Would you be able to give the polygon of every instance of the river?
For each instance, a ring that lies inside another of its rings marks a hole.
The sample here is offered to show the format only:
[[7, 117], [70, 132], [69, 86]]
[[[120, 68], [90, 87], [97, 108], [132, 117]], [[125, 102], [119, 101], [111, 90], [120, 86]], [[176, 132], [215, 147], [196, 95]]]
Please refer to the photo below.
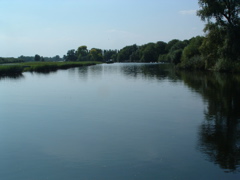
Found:
[[169, 64], [152, 64], [114, 63], [62, 70], [46, 74], [25, 72], [22, 76], [14, 77], [0, 77], [0, 179], [7, 180], [96, 180], [125, 180], [188, 179], [240, 179], [240, 76], [236, 75], [207, 72], [177, 72]]

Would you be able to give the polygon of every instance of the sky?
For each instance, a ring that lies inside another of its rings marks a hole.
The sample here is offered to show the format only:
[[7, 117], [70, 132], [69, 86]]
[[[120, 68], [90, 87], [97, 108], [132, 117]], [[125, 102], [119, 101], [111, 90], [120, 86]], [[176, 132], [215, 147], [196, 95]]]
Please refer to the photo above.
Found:
[[151, 42], [163, 41], [168, 42], [173, 39], [178, 39], [180, 40], [189, 39], [195, 36], [203, 35], [204, 22], [195, 14], [199, 7], [197, 0], [0, 0], [0, 57], [18, 57], [22, 55], [27, 56], [33, 56], [36, 54], [46, 57], [52, 57], [58, 55], [62, 56], [66, 54], [68, 50], [75, 49], [85, 44], [89, 49], [93, 48], [108, 49], [120, 49], [126, 46], [135, 44], [142, 45]]

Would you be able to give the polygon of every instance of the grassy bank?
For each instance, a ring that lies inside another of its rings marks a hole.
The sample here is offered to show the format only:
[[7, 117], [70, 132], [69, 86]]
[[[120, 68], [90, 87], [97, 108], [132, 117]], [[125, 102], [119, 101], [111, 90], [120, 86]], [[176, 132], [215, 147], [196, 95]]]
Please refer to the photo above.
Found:
[[0, 76], [11, 75], [18, 75], [22, 74], [23, 70], [23, 67], [18, 65], [3, 65], [5, 66], [0, 66]]
[[0, 65], [0, 76], [14, 75], [18, 75], [22, 74], [22, 72], [30, 71], [31, 72], [41, 72], [45, 73], [55, 71], [59, 69], [66, 69], [76, 67], [86, 66], [99, 64], [101, 62], [29, 62], [25, 63], [20, 63], [12, 65]]

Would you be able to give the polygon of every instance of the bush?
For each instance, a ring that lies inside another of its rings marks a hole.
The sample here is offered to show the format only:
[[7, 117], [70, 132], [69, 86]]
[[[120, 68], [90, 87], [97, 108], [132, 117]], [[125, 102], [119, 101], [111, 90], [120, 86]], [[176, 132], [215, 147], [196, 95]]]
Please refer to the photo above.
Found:
[[159, 55], [158, 60], [158, 62], [170, 62], [171, 60], [168, 54], [161, 54], [163, 55]]
[[214, 70], [222, 72], [240, 72], [240, 64], [239, 62], [235, 62], [230, 60], [225, 59], [221, 58], [223, 59], [219, 59], [216, 63], [214, 67]]
[[201, 70], [205, 69], [205, 62], [203, 58], [201, 57], [203, 56], [197, 55], [199, 56], [194, 56], [188, 59], [185, 59], [185, 62], [184, 60], [181, 64], [180, 63], [178, 67], [180, 68], [187, 69], [203, 69]]

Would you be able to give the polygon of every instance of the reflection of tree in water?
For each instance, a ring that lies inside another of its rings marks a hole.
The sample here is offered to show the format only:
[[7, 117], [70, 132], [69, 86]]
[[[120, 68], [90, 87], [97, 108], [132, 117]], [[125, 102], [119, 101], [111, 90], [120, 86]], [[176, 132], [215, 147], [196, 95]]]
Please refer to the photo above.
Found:
[[7, 76], [0, 76], [0, 80], [7, 80], [5, 79], [18, 80], [22, 79], [25, 77], [22, 75], [9, 75]]
[[174, 76], [176, 75], [174, 70], [172, 66], [169, 64], [139, 64], [135, 63], [133, 64], [126, 64], [126, 66], [122, 66], [121, 68], [121, 72], [126, 76], [133, 78], [142, 78], [151, 80], [155, 79], [160, 80], [169, 79], [174, 80], [178, 79]]
[[185, 83], [195, 91], [199, 92], [203, 97], [207, 105], [205, 112], [205, 119], [206, 119], [200, 128], [199, 135], [200, 135], [199, 142], [199, 148], [202, 152], [206, 154], [208, 159], [213, 162], [220, 165], [220, 167], [228, 171], [240, 171], [240, 124], [239, 126], [240, 118], [240, 76], [228, 74], [216, 74], [208, 73], [192, 75], [188, 73], [180, 73]]

